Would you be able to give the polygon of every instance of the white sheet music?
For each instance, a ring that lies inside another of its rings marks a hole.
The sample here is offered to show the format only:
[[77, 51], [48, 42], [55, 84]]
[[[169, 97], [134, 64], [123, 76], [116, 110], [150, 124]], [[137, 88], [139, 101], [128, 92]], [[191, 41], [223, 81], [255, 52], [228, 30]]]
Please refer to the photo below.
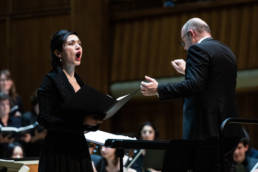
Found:
[[87, 141], [95, 143], [100, 145], [104, 145], [106, 140], [109, 139], [121, 139], [132, 140], [136, 140], [136, 138], [131, 137], [122, 135], [118, 135], [102, 131], [98, 130], [94, 132], [91, 132], [85, 133], [85, 137]]
[[6, 167], [8, 172], [29, 172], [30, 168], [23, 164], [23, 163], [12, 160], [10, 160], [0, 159], [0, 166], [2, 167]]
[[254, 166], [250, 172], [258, 172], [258, 161], [255, 166]]

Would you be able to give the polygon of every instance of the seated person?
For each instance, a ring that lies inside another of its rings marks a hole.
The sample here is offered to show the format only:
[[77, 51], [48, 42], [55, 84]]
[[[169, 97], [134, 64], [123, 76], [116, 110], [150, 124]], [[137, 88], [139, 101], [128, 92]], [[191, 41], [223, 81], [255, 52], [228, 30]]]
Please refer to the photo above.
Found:
[[[10, 103], [8, 94], [0, 93], [0, 127], [20, 127], [21, 125], [21, 119], [20, 117], [10, 116]], [[0, 157], [7, 157], [7, 150], [8, 144], [13, 142], [15, 139], [13, 136], [5, 133], [1, 133], [0, 131]]]
[[95, 153], [97, 147], [96, 144], [92, 143], [89, 142], [88, 144], [89, 148], [89, 152], [91, 157], [91, 159], [95, 166], [97, 165], [102, 158], [101, 156]]
[[23, 112], [23, 105], [21, 97], [17, 94], [16, 90], [15, 83], [12, 78], [11, 76], [11, 72], [7, 69], [3, 69], [5, 70], [0, 70], [0, 92], [8, 95], [10, 100], [11, 109], [10, 114], [16, 116], [21, 116], [21, 115]]
[[[147, 121], [142, 124], [141, 125], [138, 131], [138, 139], [143, 140], [153, 141], [157, 139], [159, 134], [157, 129], [155, 125], [149, 121]], [[133, 164], [132, 164], [131, 168], [138, 170], [136, 171], [138, 172], [142, 172], [143, 170], [147, 172], [159, 172], [159, 171], [150, 167], [146, 169], [143, 169], [144, 155], [145, 157], [146, 151], [144, 150], [134, 150], [134, 157], [132, 159], [141, 151], [141, 154], [138, 159], [137, 158]], [[131, 162], [127, 163], [128, 164]]]
[[21, 117], [13, 116], [10, 115], [11, 106], [10, 104], [10, 100], [8, 95], [4, 93], [0, 93], [0, 125], [5, 127], [9, 126], [7, 127], [21, 127]]
[[9, 154], [8, 158], [16, 159], [20, 159], [24, 158], [24, 152], [23, 148], [21, 144], [17, 142], [13, 142], [15, 143], [12, 143], [8, 145]]
[[239, 142], [233, 154], [233, 159], [235, 166], [236, 172], [250, 172], [250, 171], [258, 161], [258, 159], [254, 157], [251, 157], [248, 152], [249, 148], [249, 139], [245, 137], [239, 141]]
[[[120, 160], [117, 149], [113, 148], [111, 148], [103, 146], [101, 149], [101, 152], [102, 158], [96, 166], [96, 168], [97, 172], [118, 172], [120, 169]], [[129, 168], [128, 167], [127, 172], [136, 172], [136, 170]], [[124, 170], [125, 172], [125, 169]]]

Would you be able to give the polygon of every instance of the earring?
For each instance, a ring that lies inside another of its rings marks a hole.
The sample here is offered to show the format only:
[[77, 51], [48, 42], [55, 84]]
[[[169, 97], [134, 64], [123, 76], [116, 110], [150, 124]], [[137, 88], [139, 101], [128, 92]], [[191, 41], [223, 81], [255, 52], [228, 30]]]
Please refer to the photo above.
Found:
[[60, 62], [62, 62], [62, 60], [63, 59], [59, 58]]

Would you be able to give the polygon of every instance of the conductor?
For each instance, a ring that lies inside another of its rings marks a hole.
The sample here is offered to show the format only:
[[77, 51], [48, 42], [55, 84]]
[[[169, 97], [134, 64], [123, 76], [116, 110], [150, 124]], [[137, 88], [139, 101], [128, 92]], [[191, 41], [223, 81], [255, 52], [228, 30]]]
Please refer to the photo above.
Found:
[[141, 91], [144, 96], [158, 96], [160, 100], [182, 97], [184, 97], [183, 112], [183, 139], [205, 139], [219, 136], [219, 127], [222, 121], [229, 116], [233, 117], [236, 116], [235, 98], [236, 78], [237, 71], [236, 58], [231, 49], [222, 43], [212, 38], [210, 28], [206, 22], [199, 18], [191, 18], [182, 26], [181, 33], [182, 44], [187, 53], [186, 61], [182, 59], [176, 59], [171, 62], [176, 71], [184, 75], [186, 77], [183, 81], [175, 83], [160, 84], [153, 78], [145, 76], [145, 81], [141, 81]]

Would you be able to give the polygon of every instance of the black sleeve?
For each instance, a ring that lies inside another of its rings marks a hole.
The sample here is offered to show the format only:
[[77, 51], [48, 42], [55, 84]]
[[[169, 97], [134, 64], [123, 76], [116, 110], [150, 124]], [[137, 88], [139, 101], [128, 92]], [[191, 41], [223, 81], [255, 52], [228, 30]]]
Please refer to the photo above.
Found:
[[57, 92], [51, 80], [46, 76], [43, 81], [38, 91], [39, 108], [40, 112], [39, 115], [38, 120], [40, 124], [47, 128], [55, 126], [55, 124], [61, 123], [63, 121], [59, 118], [58, 118], [54, 115], [55, 113], [58, 109], [58, 105]]
[[185, 97], [190, 96], [203, 90], [205, 87], [208, 80], [209, 59], [209, 55], [206, 52], [196, 45], [194, 45], [189, 48], [186, 63], [186, 65], [185, 80], [177, 83], [172, 83], [162, 84], [158, 86], [158, 91], [160, 100], [161, 99], [167, 99], [181, 97]]

